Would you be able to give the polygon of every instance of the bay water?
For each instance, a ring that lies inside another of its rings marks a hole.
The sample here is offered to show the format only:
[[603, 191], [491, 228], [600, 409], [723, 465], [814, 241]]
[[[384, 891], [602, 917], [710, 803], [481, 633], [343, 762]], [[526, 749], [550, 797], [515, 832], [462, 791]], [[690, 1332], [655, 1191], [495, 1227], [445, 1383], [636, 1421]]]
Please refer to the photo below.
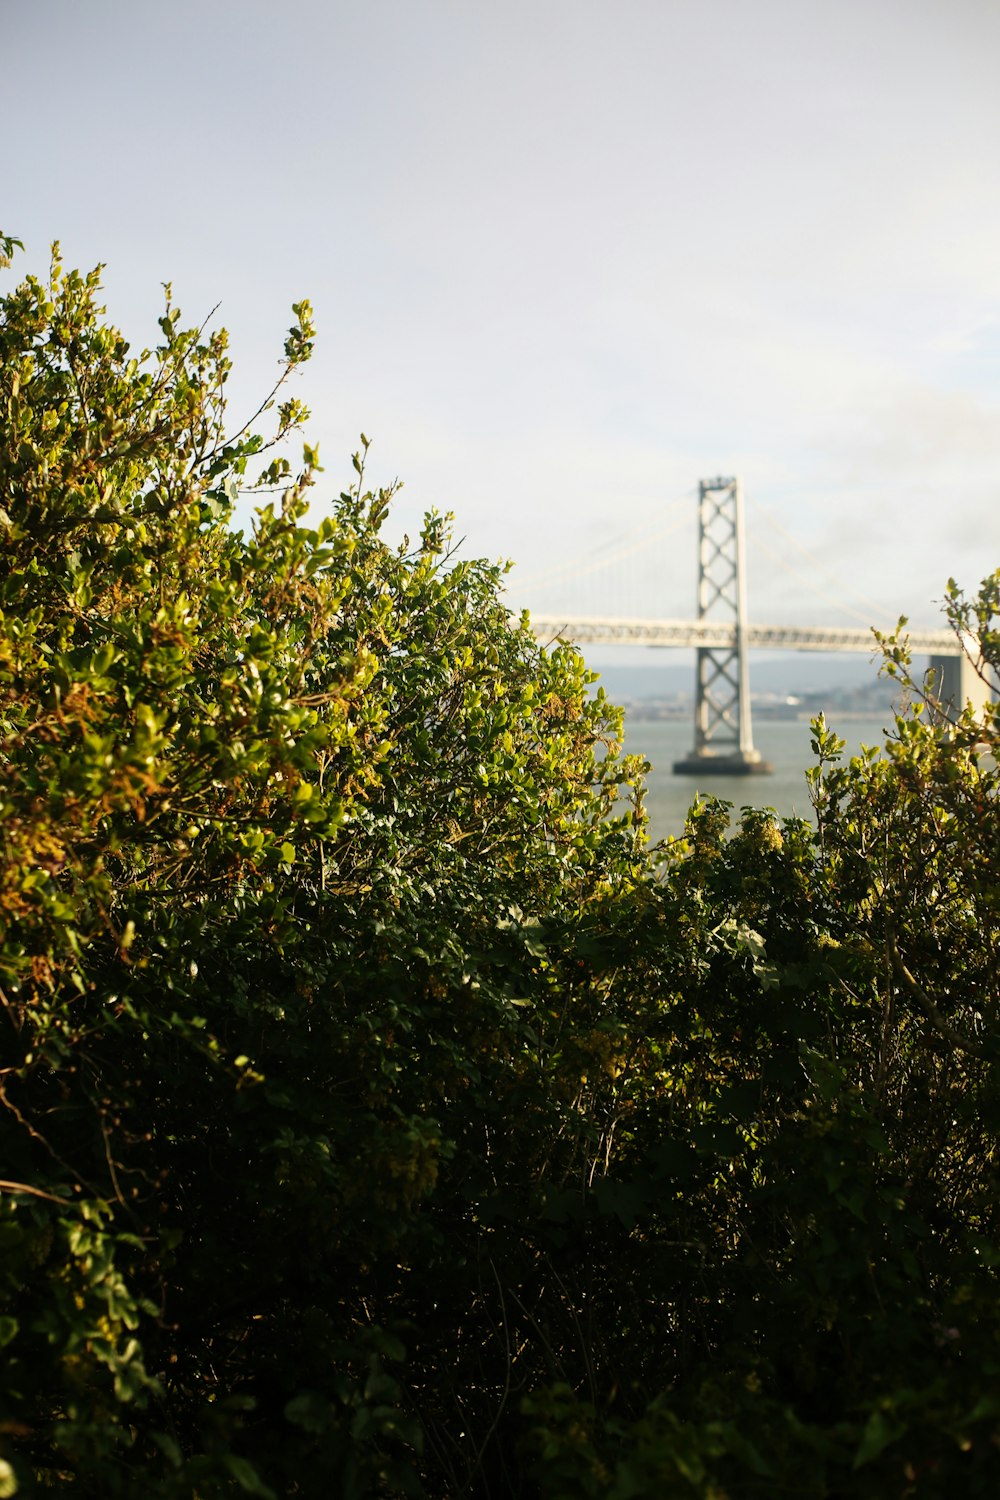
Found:
[[[699, 792], [732, 802], [737, 815], [742, 806], [773, 808], [780, 816], [798, 816], [813, 820], [805, 771], [816, 762], [810, 746], [812, 733], [808, 719], [762, 718], [753, 725], [754, 745], [773, 766], [773, 774], [730, 777], [715, 775], [674, 775], [673, 763], [689, 755], [693, 747], [694, 731], [693, 718], [643, 718], [641, 705], [634, 705], [626, 712], [625, 751], [643, 755], [652, 764], [647, 779], [646, 808], [650, 816], [649, 836], [651, 841], [682, 834], [686, 813]], [[877, 716], [838, 715], [834, 708], [826, 712], [827, 723], [845, 742], [845, 759], [857, 752], [861, 745], [881, 745], [893, 718], [888, 711]]]

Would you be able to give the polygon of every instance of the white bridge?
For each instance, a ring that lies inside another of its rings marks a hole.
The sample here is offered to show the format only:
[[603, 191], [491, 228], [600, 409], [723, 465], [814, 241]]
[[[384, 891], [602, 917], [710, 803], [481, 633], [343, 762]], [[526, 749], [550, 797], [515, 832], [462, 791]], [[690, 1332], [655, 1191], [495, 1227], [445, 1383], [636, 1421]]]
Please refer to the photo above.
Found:
[[[530, 622], [535, 638], [543, 642], [563, 637], [579, 644], [629, 644], [655, 647], [737, 649], [737, 625], [720, 621], [623, 618], [588, 616], [564, 617], [531, 613]], [[746, 647], [821, 652], [861, 652], [872, 654], [879, 650], [872, 630], [854, 627], [799, 627], [784, 625], [746, 625], [742, 631]], [[953, 631], [924, 631], [907, 631], [909, 647], [914, 654], [959, 656], [960, 648]]]
[[[543, 643], [566, 638], [578, 644], [639, 644], [652, 647], [694, 647], [697, 654], [694, 748], [690, 756], [674, 765], [676, 773], [744, 775], [772, 770], [752, 744], [749, 657], [750, 648], [823, 652], [862, 652], [874, 655], [879, 646], [872, 628], [749, 624], [747, 613], [742, 486], [736, 477], [701, 480], [698, 495], [698, 616], [694, 620], [530, 613], [532, 633]], [[980, 697], [984, 685], [954, 631], [909, 631], [907, 638], [911, 653], [929, 656], [934, 673], [933, 691], [942, 704], [962, 705], [968, 697]]]

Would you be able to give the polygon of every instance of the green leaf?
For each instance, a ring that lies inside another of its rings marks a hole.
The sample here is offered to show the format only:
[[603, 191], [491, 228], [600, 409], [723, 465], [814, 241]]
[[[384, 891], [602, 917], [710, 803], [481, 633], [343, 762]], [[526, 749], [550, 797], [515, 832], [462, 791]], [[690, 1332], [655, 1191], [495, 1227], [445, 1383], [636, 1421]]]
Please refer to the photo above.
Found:
[[877, 1410], [871, 1414], [854, 1457], [852, 1468], [856, 1470], [878, 1457], [884, 1449], [904, 1435], [907, 1430], [907, 1424], [893, 1419], [881, 1411]]
[[306, 1391], [289, 1401], [284, 1408], [284, 1415], [289, 1422], [307, 1432], [318, 1434], [326, 1431], [333, 1422], [333, 1409], [328, 1399], [315, 1391]]
[[233, 1454], [224, 1454], [222, 1460], [223, 1466], [244, 1492], [259, 1497], [259, 1500], [277, 1500], [275, 1493], [261, 1478], [253, 1464], [243, 1457]]

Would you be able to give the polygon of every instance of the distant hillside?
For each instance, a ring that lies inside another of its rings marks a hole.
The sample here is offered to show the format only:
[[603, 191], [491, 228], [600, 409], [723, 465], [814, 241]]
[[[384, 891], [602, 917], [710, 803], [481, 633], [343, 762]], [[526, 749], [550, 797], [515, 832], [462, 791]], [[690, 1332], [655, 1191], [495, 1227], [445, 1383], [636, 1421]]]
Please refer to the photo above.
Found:
[[[754, 698], [795, 696], [803, 700], [803, 710], [817, 712], [824, 708], [861, 711], [878, 710], [893, 703], [898, 690], [892, 682], [878, 676], [877, 666], [864, 655], [792, 652], [751, 657], [751, 691]], [[614, 665], [609, 652], [591, 653], [593, 669], [600, 673], [599, 682], [611, 699], [627, 706], [669, 703], [680, 707], [694, 698], [695, 670], [692, 663], [679, 664], [666, 653], [649, 651], [650, 665]]]

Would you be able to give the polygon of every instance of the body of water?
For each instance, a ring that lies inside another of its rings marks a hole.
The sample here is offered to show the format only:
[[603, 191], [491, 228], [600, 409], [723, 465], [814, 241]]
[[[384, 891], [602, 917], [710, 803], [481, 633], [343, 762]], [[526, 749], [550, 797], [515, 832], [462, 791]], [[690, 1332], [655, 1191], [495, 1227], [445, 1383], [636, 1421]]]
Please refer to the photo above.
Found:
[[[641, 718], [642, 709], [634, 707], [626, 716], [625, 749], [642, 755], [651, 762], [646, 807], [650, 817], [650, 839], [654, 840], [682, 834], [686, 813], [698, 792], [732, 802], [737, 812], [741, 806], [772, 807], [780, 816], [793, 815], [813, 819], [804, 771], [816, 762], [810, 747], [811, 731], [808, 721], [764, 719], [754, 723], [754, 745], [774, 768], [774, 774], [736, 777], [673, 775], [672, 764], [692, 752], [694, 734], [692, 720]], [[856, 753], [861, 744], [881, 746], [893, 717], [887, 712], [872, 718], [839, 720], [835, 712], [827, 713], [828, 724], [846, 743], [845, 758]]]

